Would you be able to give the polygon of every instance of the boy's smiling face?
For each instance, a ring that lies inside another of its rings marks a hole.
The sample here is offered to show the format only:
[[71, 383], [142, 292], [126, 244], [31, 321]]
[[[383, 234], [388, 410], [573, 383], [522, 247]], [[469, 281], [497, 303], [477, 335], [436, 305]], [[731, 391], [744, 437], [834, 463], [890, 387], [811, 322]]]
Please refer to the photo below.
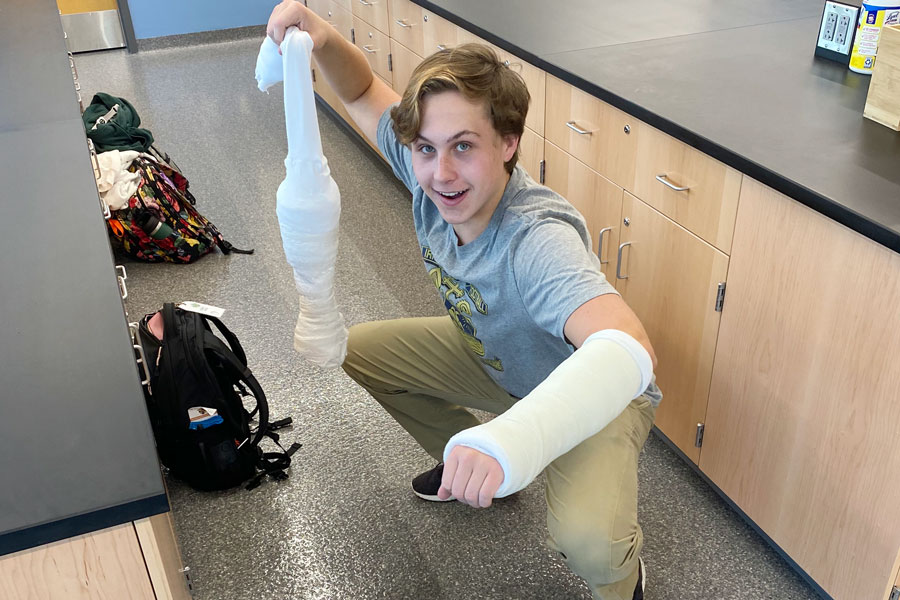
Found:
[[485, 230], [509, 180], [504, 163], [511, 159], [518, 145], [518, 138], [514, 135], [501, 136], [494, 128], [484, 103], [470, 101], [457, 91], [446, 91], [425, 95], [421, 105], [421, 126], [417, 137], [411, 144], [413, 170], [421, 187], [437, 208], [444, 220], [453, 226], [460, 244], [471, 242]]

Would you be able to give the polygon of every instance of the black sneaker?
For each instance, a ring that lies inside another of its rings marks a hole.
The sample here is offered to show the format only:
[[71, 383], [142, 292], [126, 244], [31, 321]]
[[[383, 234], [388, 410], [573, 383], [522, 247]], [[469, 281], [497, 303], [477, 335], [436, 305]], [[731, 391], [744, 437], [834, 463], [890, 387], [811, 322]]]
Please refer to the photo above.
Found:
[[419, 475], [412, 480], [412, 487], [415, 494], [425, 500], [438, 502], [456, 500], [453, 496], [445, 500], [438, 497], [438, 493], [441, 484], [444, 464], [441, 462], [434, 468]]
[[645, 567], [643, 559], [639, 557], [639, 574], [638, 581], [635, 588], [633, 596], [633, 600], [644, 600], [644, 591], [646, 582], [646, 578]]

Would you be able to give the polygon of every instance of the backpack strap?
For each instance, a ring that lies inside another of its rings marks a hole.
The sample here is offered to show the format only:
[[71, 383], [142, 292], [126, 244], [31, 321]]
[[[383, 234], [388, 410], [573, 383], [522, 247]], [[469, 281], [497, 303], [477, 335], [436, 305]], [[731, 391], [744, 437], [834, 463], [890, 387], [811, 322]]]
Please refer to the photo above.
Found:
[[259, 486], [263, 478], [267, 475], [271, 476], [274, 480], [282, 480], [287, 478], [285, 471], [291, 464], [291, 457], [303, 445], [295, 442], [286, 451], [279, 442], [277, 434], [271, 432], [267, 432], [267, 436], [281, 449], [281, 452], [268, 452], [262, 453], [258, 465], [260, 472], [249, 481], [245, 487], [248, 491], [254, 489]]
[[246, 368], [247, 362], [246, 355], [237, 337], [223, 324], [221, 320], [216, 317], [204, 314], [200, 314], [205, 321], [210, 322], [215, 325], [218, 330], [226, 340], [231, 350], [243, 364]]
[[205, 332], [206, 337], [204, 341], [206, 348], [212, 351], [228, 365], [238, 376], [241, 381], [245, 383], [256, 400], [259, 414], [258, 420], [259, 424], [256, 431], [248, 441], [252, 446], [257, 446], [269, 428], [268, 417], [268, 406], [265, 394], [255, 377], [246, 365], [241, 362], [236, 355], [227, 348], [223, 342], [211, 332]]

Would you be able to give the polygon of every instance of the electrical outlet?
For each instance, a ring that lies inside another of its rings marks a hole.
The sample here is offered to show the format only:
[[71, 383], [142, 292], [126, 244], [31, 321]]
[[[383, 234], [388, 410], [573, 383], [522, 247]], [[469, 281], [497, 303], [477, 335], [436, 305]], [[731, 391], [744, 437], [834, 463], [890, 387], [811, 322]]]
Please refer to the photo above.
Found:
[[824, 32], [820, 38], [824, 41], [832, 41], [834, 38], [835, 29], [837, 24], [837, 13], [832, 10], [826, 10], [826, 20]]
[[815, 54], [833, 60], [848, 64], [860, 11], [859, 7], [829, 0], [825, 2]]
[[834, 40], [838, 45], [844, 45], [848, 34], [850, 22], [849, 16], [842, 13], [837, 24]]

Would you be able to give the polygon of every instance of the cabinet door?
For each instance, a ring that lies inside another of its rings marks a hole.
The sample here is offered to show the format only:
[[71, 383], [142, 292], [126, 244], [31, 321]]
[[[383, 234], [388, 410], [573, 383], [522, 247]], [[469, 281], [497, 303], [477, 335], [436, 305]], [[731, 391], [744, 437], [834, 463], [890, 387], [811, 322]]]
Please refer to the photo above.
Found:
[[354, 15], [353, 20], [355, 35], [355, 43], [365, 54], [371, 67], [375, 73], [388, 81], [392, 81], [392, 76], [389, 67], [389, 55], [391, 51], [390, 37], [363, 21]]
[[424, 54], [423, 21], [423, 9], [409, 0], [390, 0], [390, 37], [420, 56]]
[[637, 140], [640, 132], [640, 123], [629, 115], [554, 77], [546, 76], [546, 120], [544, 126], [545, 137], [562, 149], [580, 160], [621, 187], [626, 188], [633, 183]]
[[630, 245], [622, 248], [616, 287], [643, 323], [658, 358], [657, 382], [664, 396], [656, 417], [656, 426], [695, 463], [699, 459], [700, 449], [695, 446], [697, 424], [704, 422], [720, 316], [715, 307], [719, 283], [725, 281], [729, 257], [625, 191], [620, 243]]
[[544, 140], [529, 128], [525, 127], [519, 143], [519, 158], [518, 162], [536, 182], [540, 181], [541, 162], [544, 157]]
[[619, 241], [623, 194], [623, 190], [556, 146], [546, 140], [544, 149], [545, 165], [545, 184], [568, 200], [585, 218], [591, 237], [594, 252], [600, 257], [602, 269], [608, 280], [615, 285], [616, 281], [617, 250]]
[[388, 6], [388, 0], [351, 0], [351, 11], [353, 16], [357, 17], [387, 36], [390, 34]]
[[755, 181], [744, 177], [712, 384], [700, 468], [835, 600], [881, 599], [894, 575], [893, 563], [900, 545], [900, 400], [900, 308], [900, 254], [893, 252]]
[[415, 68], [423, 59], [419, 56], [396, 41], [391, 39], [392, 75], [392, 86], [395, 91], [402, 96], [408, 84], [412, 73]]

